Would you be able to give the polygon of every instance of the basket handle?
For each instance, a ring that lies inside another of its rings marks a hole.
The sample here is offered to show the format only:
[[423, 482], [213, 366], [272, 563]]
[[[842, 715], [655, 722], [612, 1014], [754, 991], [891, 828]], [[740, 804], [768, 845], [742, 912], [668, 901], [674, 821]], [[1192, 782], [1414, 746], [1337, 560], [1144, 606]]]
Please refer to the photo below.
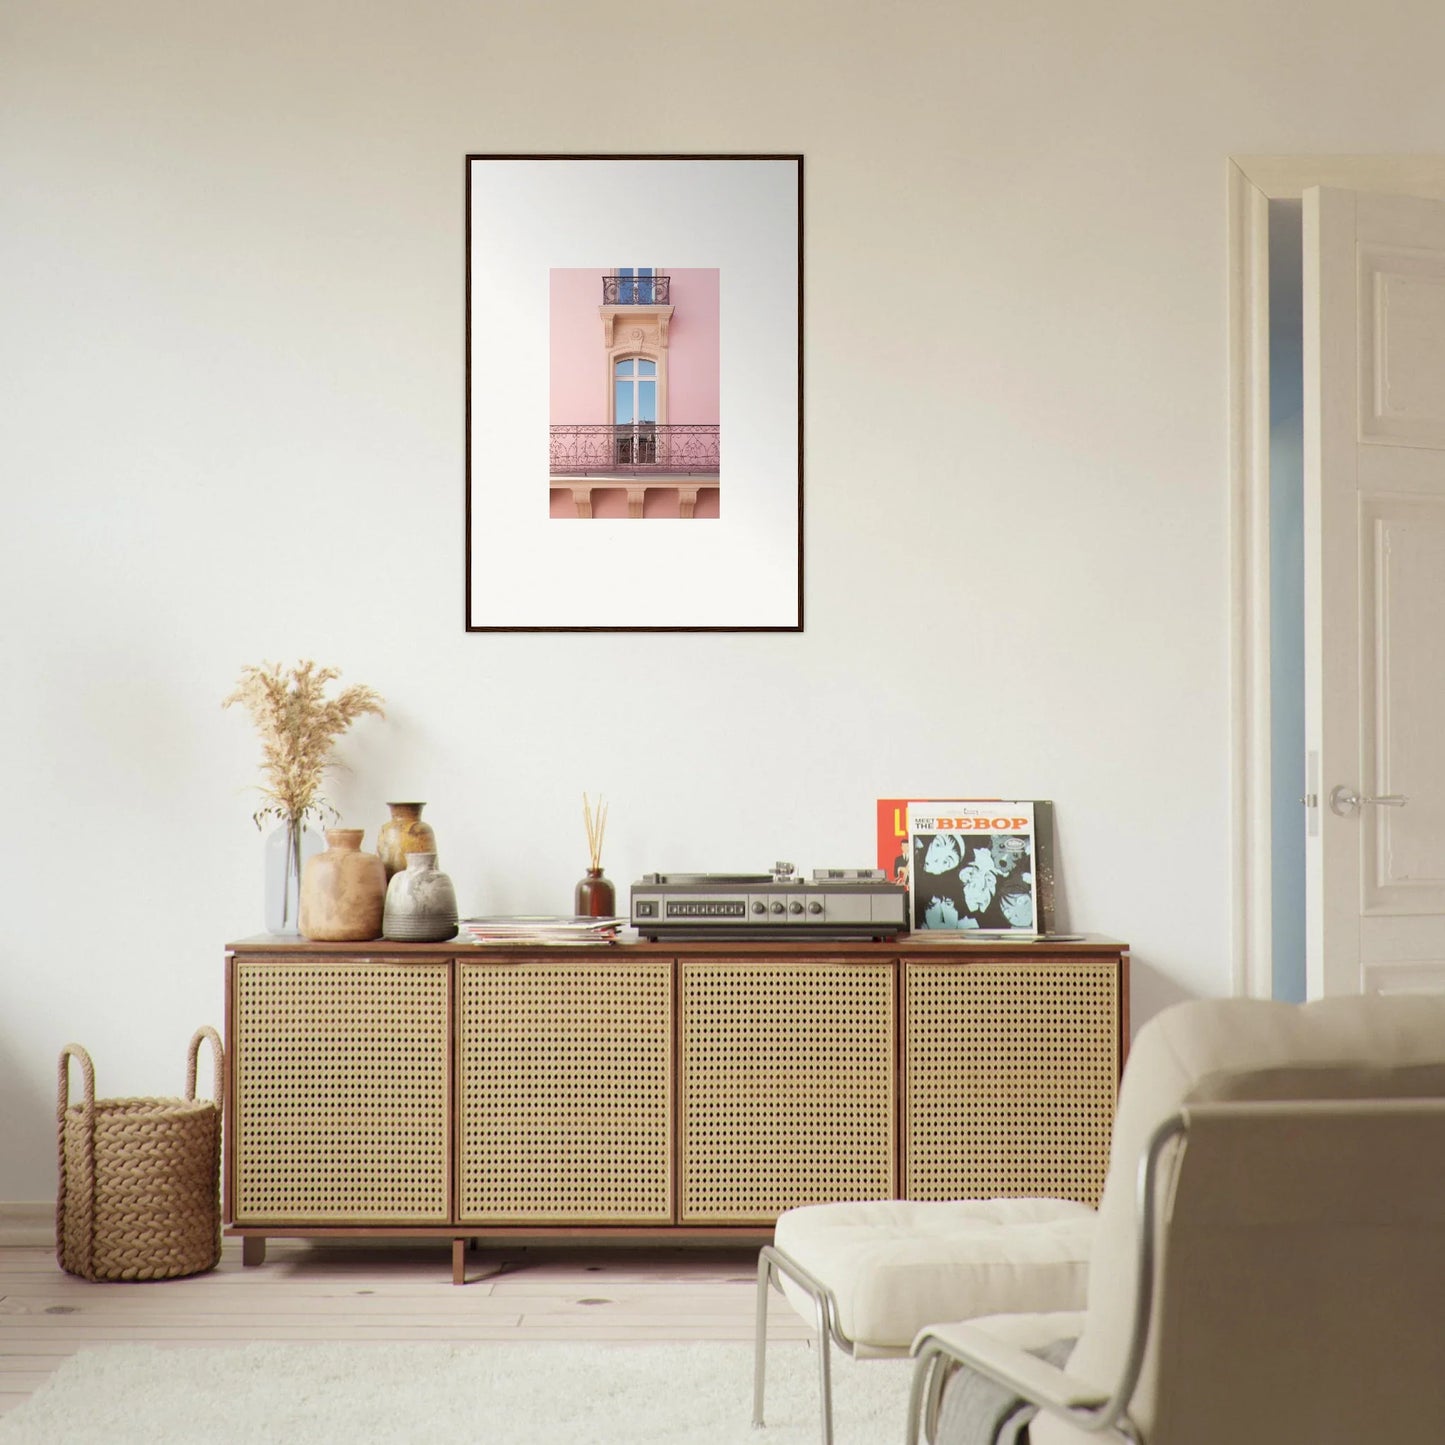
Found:
[[93, 1117], [95, 1102], [95, 1086], [93, 1062], [85, 1048], [76, 1043], [69, 1043], [62, 1049], [59, 1060], [57, 1120], [62, 1126], [69, 1106], [69, 1060], [73, 1057], [79, 1060], [82, 1070], [84, 1099], [83, 1114], [88, 1128]]
[[185, 1100], [191, 1101], [195, 1100], [199, 1049], [202, 1041], [207, 1039], [211, 1043], [214, 1067], [214, 1086], [213, 1090], [215, 1102], [219, 1105], [222, 1099], [224, 1082], [224, 1065], [222, 1041], [215, 1029], [209, 1026], [201, 1026], [193, 1036], [189, 1044], [185, 1093]]
[[[59, 1061], [57, 1125], [60, 1162], [56, 1203], [56, 1252], [63, 1269], [89, 1277], [93, 1269], [95, 1241], [94, 1215], [95, 1211], [95, 1089], [93, 1061], [87, 1051], [79, 1044], [69, 1043], [62, 1049]], [[77, 1177], [71, 1180], [66, 1144], [69, 1103], [69, 1060], [78, 1058], [82, 1069], [83, 1085]], [[74, 1209], [69, 1206], [73, 1193]]]

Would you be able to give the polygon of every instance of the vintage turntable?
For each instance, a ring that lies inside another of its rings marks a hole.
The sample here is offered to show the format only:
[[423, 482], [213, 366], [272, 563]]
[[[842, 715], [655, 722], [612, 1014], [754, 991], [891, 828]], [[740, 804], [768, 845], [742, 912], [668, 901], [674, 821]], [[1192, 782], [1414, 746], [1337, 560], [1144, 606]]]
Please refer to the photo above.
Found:
[[891, 939], [908, 928], [907, 889], [889, 882], [877, 869], [815, 869], [811, 880], [798, 879], [791, 863], [777, 863], [770, 874], [648, 873], [632, 886], [630, 920], [643, 936], [653, 940], [831, 938]]

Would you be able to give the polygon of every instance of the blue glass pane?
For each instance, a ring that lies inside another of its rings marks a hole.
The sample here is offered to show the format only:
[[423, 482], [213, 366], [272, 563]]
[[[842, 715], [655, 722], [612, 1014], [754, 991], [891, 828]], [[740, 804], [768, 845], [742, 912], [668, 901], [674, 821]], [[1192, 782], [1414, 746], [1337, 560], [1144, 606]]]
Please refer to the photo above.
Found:
[[633, 375], [633, 368], [634, 362], [630, 359], [625, 359], [617, 362], [615, 366], [615, 375], [618, 377], [629, 376]]
[[654, 422], [656, 418], [656, 403], [655, 399], [656, 383], [652, 381], [638, 381], [637, 386], [637, 398], [638, 420], [646, 422]]
[[652, 377], [656, 375], [656, 363], [652, 361], [639, 359], [637, 362], [637, 374], [644, 377]]
[[636, 268], [636, 275], [639, 277], [651, 277], [654, 273], [654, 269], [650, 266], [646, 267], [640, 267]]
[[633, 383], [629, 381], [617, 381], [615, 385], [615, 421], [619, 424], [630, 424], [633, 419]]

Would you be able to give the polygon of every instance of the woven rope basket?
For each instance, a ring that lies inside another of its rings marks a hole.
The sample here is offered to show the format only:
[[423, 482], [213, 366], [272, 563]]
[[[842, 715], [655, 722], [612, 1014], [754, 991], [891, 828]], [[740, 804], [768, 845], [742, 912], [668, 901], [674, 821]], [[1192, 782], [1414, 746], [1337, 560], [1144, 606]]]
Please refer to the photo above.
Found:
[[[60, 1054], [58, 1107], [59, 1177], [56, 1224], [57, 1258], [62, 1269], [90, 1280], [142, 1280], [171, 1278], [203, 1272], [217, 1265], [221, 1250], [219, 1188], [223, 1055], [220, 1037], [213, 1028], [201, 1027], [190, 1041], [184, 1098], [95, 1098], [94, 1067], [85, 1048], [69, 1043]], [[195, 1098], [199, 1046], [204, 1038], [211, 1042], [214, 1062], [214, 1100]], [[78, 1059], [82, 1068], [84, 1099], [75, 1105], [69, 1102], [70, 1058]]]

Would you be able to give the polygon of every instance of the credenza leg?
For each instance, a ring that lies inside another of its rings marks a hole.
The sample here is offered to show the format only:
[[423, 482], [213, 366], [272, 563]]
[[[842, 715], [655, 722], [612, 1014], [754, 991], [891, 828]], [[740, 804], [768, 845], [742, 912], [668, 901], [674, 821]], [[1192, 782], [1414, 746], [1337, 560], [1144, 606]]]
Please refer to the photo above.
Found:
[[242, 1237], [242, 1266], [253, 1267], [262, 1265], [265, 1259], [267, 1242], [265, 1236], [247, 1235]]
[[452, 1242], [452, 1272], [454, 1285], [461, 1285], [465, 1283], [465, 1258], [467, 1242], [465, 1238], [454, 1238]]

